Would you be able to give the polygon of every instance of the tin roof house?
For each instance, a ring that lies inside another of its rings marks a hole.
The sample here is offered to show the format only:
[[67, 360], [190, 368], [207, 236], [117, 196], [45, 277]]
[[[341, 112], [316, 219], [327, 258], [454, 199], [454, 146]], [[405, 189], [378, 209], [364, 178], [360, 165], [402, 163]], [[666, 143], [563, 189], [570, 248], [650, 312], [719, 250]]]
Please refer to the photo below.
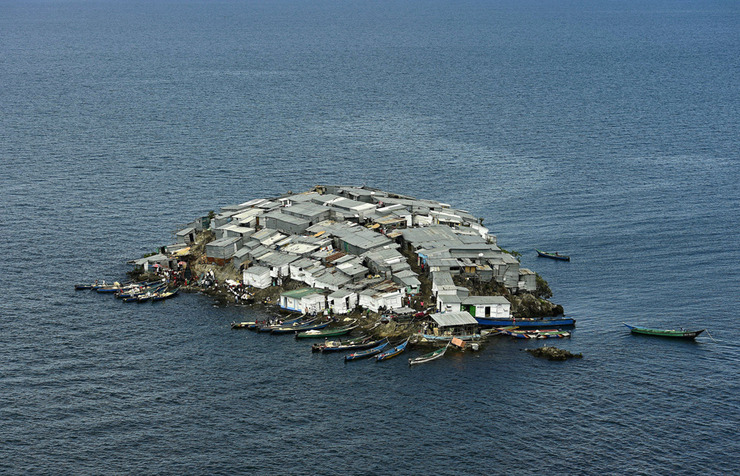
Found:
[[270, 275], [270, 269], [262, 266], [253, 266], [243, 271], [243, 282], [245, 285], [252, 286], [259, 289], [264, 289], [270, 287], [272, 283], [272, 279]]
[[391, 309], [404, 307], [402, 301], [405, 296], [405, 290], [391, 281], [386, 280], [376, 285], [364, 290], [359, 293], [359, 305], [374, 312], [379, 312], [380, 308]]
[[355, 292], [345, 289], [340, 289], [330, 294], [327, 296], [329, 308], [334, 314], [346, 314], [352, 311], [358, 305], [358, 296]]
[[503, 296], [470, 296], [462, 300], [462, 310], [467, 311], [472, 317], [497, 318], [507, 319], [511, 317], [511, 303]]
[[288, 234], [302, 234], [311, 224], [309, 220], [292, 215], [281, 211], [282, 209], [278, 209], [265, 214], [262, 217], [262, 223], [267, 228], [276, 230]]
[[304, 288], [285, 292], [280, 295], [279, 306], [283, 309], [291, 311], [309, 314], [318, 313], [326, 308], [326, 300], [322, 290], [310, 288]]
[[206, 261], [209, 263], [213, 263], [223, 267], [228, 261], [229, 262], [236, 252], [241, 242], [241, 238], [235, 237], [226, 237], [206, 244]]

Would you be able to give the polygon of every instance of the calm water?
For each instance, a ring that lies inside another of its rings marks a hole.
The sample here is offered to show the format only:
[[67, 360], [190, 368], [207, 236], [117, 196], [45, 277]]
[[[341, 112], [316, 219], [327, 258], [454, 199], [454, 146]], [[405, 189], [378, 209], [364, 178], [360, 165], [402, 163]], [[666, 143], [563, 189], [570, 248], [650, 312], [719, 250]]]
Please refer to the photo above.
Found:
[[[8, 1], [0, 2], [0, 228], [4, 263], [0, 277], [0, 473], [400, 474], [737, 474], [740, 470], [738, 346], [740, 189], [739, 176], [740, 8], [736, 2], [690, 1], [293, 2]], [[229, 330], [229, 322], [266, 311], [244, 307], [218, 307], [201, 295], [187, 295], [155, 305], [125, 305], [109, 297], [71, 290], [73, 282], [123, 277], [127, 261], [172, 241], [176, 227], [221, 206], [323, 183], [363, 184], [451, 203], [484, 218], [502, 247], [522, 252], [522, 263], [549, 280], [554, 297], [579, 322], [574, 337], [557, 345], [585, 355], [583, 360], [558, 363], [536, 360], [521, 349], [542, 344], [497, 339], [476, 355], [454, 355], [411, 370], [404, 359], [343, 365], [340, 356], [311, 354], [305, 342]], [[694, 343], [629, 336], [621, 322], [710, 329]], [[534, 246], [572, 254], [570, 264], [536, 259]]]

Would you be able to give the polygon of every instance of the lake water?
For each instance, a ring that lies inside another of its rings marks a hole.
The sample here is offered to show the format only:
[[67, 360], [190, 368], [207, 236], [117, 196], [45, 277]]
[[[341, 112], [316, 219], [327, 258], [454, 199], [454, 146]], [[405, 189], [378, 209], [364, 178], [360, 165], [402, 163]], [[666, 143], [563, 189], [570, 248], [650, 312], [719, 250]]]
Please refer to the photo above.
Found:
[[[0, 225], [4, 264], [0, 279], [0, 472], [54, 474], [142, 473], [147, 474], [736, 474], [740, 472], [738, 347], [740, 190], [739, 186], [740, 9], [736, 2], [712, 1], [482, 1], [316, 2], [28, 1], [0, 2]], [[483, 218], [503, 248], [522, 252], [522, 263], [548, 280], [557, 303], [579, 321], [572, 338], [556, 344], [585, 357], [567, 362], [540, 361], [521, 350], [543, 344], [496, 339], [477, 354], [454, 355], [411, 369], [404, 358], [343, 364], [340, 356], [312, 354], [306, 342], [230, 330], [229, 323], [267, 312], [256, 307], [217, 306], [203, 295], [184, 295], [158, 304], [125, 305], [110, 297], [72, 290], [74, 282], [124, 278], [128, 261], [173, 241], [177, 227], [224, 205], [308, 188], [320, 183], [360, 184], [452, 204]], [[694, 343], [631, 336], [621, 322], [661, 327], [708, 328]], [[570, 264], [536, 258], [534, 247], [571, 254]]]

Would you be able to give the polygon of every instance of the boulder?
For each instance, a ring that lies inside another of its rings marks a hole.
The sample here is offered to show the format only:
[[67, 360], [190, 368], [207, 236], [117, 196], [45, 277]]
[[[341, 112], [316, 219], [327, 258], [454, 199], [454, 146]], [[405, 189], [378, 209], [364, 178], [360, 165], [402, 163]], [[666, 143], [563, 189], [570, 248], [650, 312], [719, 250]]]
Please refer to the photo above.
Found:
[[546, 347], [542, 347], [533, 349], [526, 349], [526, 351], [530, 353], [536, 357], [542, 358], [546, 358], [552, 361], [562, 361], [566, 360], [570, 358], [582, 358], [582, 353], [574, 354], [566, 350], [555, 347], [544, 346]]

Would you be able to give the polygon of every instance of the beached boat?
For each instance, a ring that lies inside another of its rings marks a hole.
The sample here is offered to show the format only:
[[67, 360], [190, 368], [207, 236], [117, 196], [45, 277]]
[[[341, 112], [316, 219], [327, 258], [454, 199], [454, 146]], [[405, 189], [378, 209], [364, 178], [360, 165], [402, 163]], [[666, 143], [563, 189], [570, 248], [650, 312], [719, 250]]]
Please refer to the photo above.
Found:
[[179, 288], [177, 288], [171, 291], [163, 291], [156, 293], [153, 294], [151, 298], [153, 302], [158, 301], [159, 301], [171, 298], [177, 295], [179, 291]]
[[369, 349], [356, 352], [345, 356], [344, 358], [345, 362], [349, 361], [362, 359], [370, 357], [375, 355], [379, 353], [389, 344], [386, 338], [380, 344], [374, 347]]
[[653, 336], [686, 339], [693, 339], [706, 330], [704, 329], [693, 331], [689, 331], [682, 328], [678, 330], [672, 329], [667, 330], [661, 329], [655, 329], [629, 325], [624, 322], [624, 325], [629, 328], [632, 333], [637, 334]]
[[271, 334], [279, 334], [294, 333], [306, 331], [322, 329], [327, 327], [330, 325], [331, 321], [321, 323], [316, 320], [308, 324], [293, 326], [281, 327], [275, 328], [271, 330]]
[[562, 255], [557, 252], [548, 252], [542, 251], [538, 249], [535, 249], [538, 254], [539, 257], [544, 257], [557, 260], [570, 261], [570, 257], [566, 255]]
[[409, 340], [410, 339], [406, 339], [405, 341], [398, 345], [375, 356], [376, 362], [389, 359], [394, 357], [404, 352], [408, 344]]
[[352, 331], [354, 329], [358, 327], [354, 321], [351, 325], [343, 327], [338, 328], [326, 329], [314, 329], [300, 332], [296, 333], [295, 337], [296, 339], [313, 338], [320, 338], [333, 337], [345, 335]]
[[356, 341], [351, 340], [342, 342], [343, 341], [332, 341], [322, 344], [317, 344], [318, 348], [317, 351], [324, 353], [338, 352], [343, 351], [368, 349], [379, 345], [386, 339], [380, 339], [374, 340], [368, 336]]
[[482, 336], [478, 333], [472, 334], [445, 334], [439, 335], [420, 333], [422, 334], [418, 334], [418, 342], [425, 343], [429, 343], [434, 342], [441, 343], [450, 342], [452, 339], [457, 338], [463, 341], [467, 342], [480, 340]]
[[134, 297], [151, 292], [159, 292], [165, 290], [166, 286], [165, 281], [156, 281], [158, 282], [146, 283], [145, 284], [130, 286], [132, 287], [123, 288], [119, 291], [115, 293], [115, 297], [124, 299], [127, 298]]
[[494, 318], [474, 317], [480, 326], [489, 327], [501, 327], [514, 326], [522, 328], [543, 328], [562, 327], [575, 326], [576, 320], [572, 318], [563, 317], [541, 318]]
[[539, 329], [527, 330], [515, 328], [513, 329], [500, 329], [500, 334], [522, 339], [536, 339], [559, 338], [571, 337], [571, 332], [557, 329]]
[[234, 329], [245, 329], [252, 325], [258, 324], [257, 323], [257, 321], [244, 321], [240, 322], [232, 322], [231, 324], [231, 328]]
[[415, 358], [409, 358], [409, 365], [414, 365], [429, 362], [437, 359], [442, 357], [448, 349], [449, 344], [444, 347]]
[[[248, 329], [256, 330], [259, 332], [272, 332], [272, 330], [280, 328], [289, 328], [293, 329], [289, 332], [294, 332], [297, 327], [315, 322], [318, 319], [314, 318], [304, 321], [305, 315], [301, 315], [300, 317], [289, 320], [278, 322], [271, 320], [269, 321], [257, 322], [253, 325], [249, 325]], [[271, 321], [276, 323], [270, 324]]]

